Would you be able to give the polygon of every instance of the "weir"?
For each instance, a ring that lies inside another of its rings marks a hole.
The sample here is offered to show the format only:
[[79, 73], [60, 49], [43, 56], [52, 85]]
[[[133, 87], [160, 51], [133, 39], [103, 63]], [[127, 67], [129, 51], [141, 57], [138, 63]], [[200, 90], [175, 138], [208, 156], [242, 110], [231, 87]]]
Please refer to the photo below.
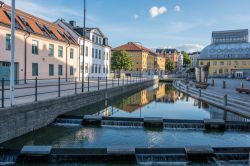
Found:
[[102, 120], [101, 122], [101, 126], [104, 127], [122, 127], [137, 128], [143, 128], [144, 124], [143, 122], [137, 121], [122, 121], [106, 120]]

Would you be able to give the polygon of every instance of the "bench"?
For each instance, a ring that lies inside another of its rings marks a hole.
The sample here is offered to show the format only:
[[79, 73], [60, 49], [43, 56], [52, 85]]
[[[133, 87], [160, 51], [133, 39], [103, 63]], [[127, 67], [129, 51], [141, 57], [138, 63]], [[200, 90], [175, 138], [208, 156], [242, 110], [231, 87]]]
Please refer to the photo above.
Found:
[[240, 93], [245, 93], [250, 94], [250, 89], [244, 88], [236, 88], [236, 92], [237, 91]]

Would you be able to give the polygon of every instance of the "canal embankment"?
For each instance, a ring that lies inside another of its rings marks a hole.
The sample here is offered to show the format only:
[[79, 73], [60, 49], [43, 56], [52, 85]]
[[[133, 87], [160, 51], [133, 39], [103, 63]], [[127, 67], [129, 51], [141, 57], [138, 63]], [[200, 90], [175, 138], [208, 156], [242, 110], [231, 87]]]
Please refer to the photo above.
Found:
[[215, 106], [219, 108], [242, 116], [248, 118], [250, 118], [250, 103], [245, 99], [245, 95], [241, 97], [242, 96], [237, 95], [237, 97], [233, 97], [235, 96], [231, 94], [229, 96], [226, 92], [215, 90], [216, 91], [211, 90], [199, 89], [195, 88], [192, 84], [184, 84], [183, 82], [179, 81], [175, 81], [173, 84], [176, 89], [184, 93], [188, 94], [188, 95], [201, 101], [207, 102], [207, 103]]
[[43, 101], [34, 102], [30, 103], [2, 109], [0, 111], [1, 114], [0, 119], [0, 142], [4, 142], [28, 133], [46, 126], [53, 122], [58, 116], [74, 110], [80, 109], [82, 107], [102, 101], [107, 99], [111, 99], [123, 94], [139, 91], [153, 85], [155, 80], [148, 80], [140, 83], [128, 84], [123, 86], [110, 88], [88, 92], [72, 95], [66, 96], [59, 98], [50, 99]]

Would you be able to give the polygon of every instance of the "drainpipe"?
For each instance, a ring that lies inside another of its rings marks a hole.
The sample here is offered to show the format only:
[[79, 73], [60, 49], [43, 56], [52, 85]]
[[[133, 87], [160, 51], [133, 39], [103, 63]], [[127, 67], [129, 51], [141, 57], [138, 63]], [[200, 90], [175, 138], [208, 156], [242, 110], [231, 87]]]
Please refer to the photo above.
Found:
[[79, 82], [81, 78], [81, 60], [80, 62], [81, 54], [81, 46], [79, 43], [79, 53], [78, 60], [78, 64], [79, 68], [78, 66], [79, 70], [78, 76], [79, 78]]
[[68, 48], [70, 47], [70, 43], [69, 41], [66, 47], [66, 83], [68, 80]]
[[24, 48], [24, 83], [27, 84], [27, 40], [30, 36], [30, 33], [28, 32], [26, 32], [24, 36], [25, 43]]

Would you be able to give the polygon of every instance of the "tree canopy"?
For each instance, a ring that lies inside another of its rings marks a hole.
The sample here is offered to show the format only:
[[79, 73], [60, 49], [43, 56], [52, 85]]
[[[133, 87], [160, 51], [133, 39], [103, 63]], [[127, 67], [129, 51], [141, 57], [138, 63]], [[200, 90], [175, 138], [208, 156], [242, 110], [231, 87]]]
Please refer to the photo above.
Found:
[[126, 51], [122, 50], [116, 50], [118, 51], [114, 51], [112, 54], [111, 62], [111, 66], [112, 70], [120, 70], [118, 71], [125, 70], [130, 70], [132, 67], [132, 60], [131, 58]]
[[186, 66], [190, 65], [191, 63], [191, 59], [188, 54], [184, 51], [182, 51], [183, 59], [183, 65]]
[[168, 71], [172, 73], [174, 70], [174, 64], [172, 60], [168, 57], [166, 59], [166, 67], [167, 71]]

